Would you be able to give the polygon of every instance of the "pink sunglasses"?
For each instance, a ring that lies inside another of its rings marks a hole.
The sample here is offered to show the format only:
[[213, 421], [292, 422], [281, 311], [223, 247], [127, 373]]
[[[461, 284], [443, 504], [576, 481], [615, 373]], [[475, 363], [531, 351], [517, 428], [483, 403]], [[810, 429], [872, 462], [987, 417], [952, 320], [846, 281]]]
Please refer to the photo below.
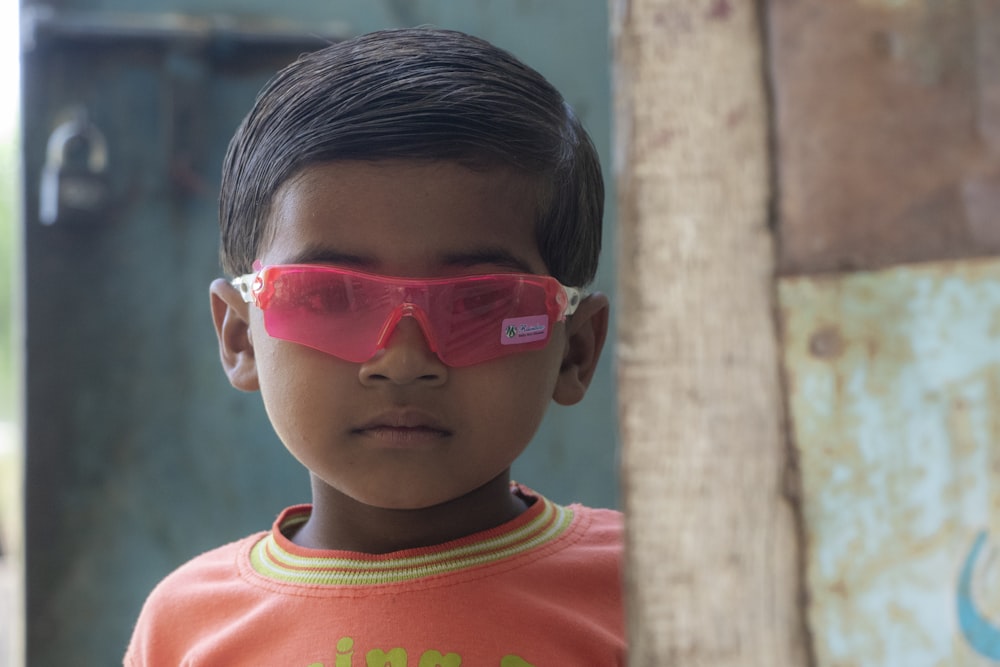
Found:
[[324, 265], [278, 265], [261, 267], [232, 281], [247, 303], [253, 303], [263, 311], [265, 328], [270, 336], [307, 346], [353, 363], [362, 363], [384, 347], [402, 316], [416, 319], [430, 347], [447, 366], [471, 366], [518, 352], [539, 349], [547, 344], [554, 324], [572, 314], [586, 294], [582, 290], [561, 285], [554, 277], [530, 274], [493, 274], [430, 279], [394, 278]]

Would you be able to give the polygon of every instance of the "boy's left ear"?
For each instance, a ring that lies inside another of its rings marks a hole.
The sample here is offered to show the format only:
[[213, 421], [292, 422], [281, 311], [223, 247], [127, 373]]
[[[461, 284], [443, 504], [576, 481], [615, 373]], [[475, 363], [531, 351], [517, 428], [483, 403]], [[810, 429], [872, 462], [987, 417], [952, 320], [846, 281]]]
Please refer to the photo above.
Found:
[[256, 370], [256, 359], [250, 333], [249, 308], [238, 291], [225, 279], [216, 279], [211, 283], [210, 290], [211, 310], [219, 344], [220, 358], [225, 372], [231, 384], [236, 388], [243, 391], [255, 391], [260, 389]]
[[560, 372], [552, 398], [561, 405], [573, 405], [583, 398], [592, 379], [606, 338], [609, 324], [609, 301], [604, 294], [596, 292], [586, 297], [581, 303], [574, 314], [568, 318], [566, 325], [567, 342]]

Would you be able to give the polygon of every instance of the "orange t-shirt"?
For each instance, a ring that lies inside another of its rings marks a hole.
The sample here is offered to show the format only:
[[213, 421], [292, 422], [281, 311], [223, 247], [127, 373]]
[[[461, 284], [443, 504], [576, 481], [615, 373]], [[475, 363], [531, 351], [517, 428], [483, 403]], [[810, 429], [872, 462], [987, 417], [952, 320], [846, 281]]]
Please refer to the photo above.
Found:
[[290, 507], [278, 518], [271, 532], [254, 535], [195, 558], [162, 581], [144, 605], [124, 660], [128, 666], [247, 665], [303, 667], [556, 667], [589, 665], [605, 667], [626, 663], [621, 586], [622, 564], [622, 518], [619, 512], [575, 506], [561, 507], [520, 487], [517, 491], [533, 504], [521, 516], [497, 528], [442, 545], [381, 555], [304, 549], [293, 544], [282, 534], [308, 518], [309, 506]]

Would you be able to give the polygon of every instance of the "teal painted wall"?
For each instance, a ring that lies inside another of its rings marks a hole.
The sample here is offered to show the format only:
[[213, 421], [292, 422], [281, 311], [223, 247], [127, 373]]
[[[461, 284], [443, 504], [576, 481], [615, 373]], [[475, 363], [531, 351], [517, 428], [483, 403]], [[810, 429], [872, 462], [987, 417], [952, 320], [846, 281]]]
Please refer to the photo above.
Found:
[[[220, 369], [208, 310], [207, 285], [217, 275], [215, 198], [225, 144], [262, 83], [292, 52], [233, 57], [224, 42], [209, 48], [148, 39], [95, 42], [61, 36], [52, 27], [78, 20], [108, 21], [118, 13], [224, 15], [255, 19], [274, 16], [276, 4], [262, 0], [145, 0], [64, 0], [55, 3], [57, 23], [39, 23], [38, 43], [24, 55], [25, 242], [27, 301], [26, 401], [28, 665], [116, 664], [143, 599], [158, 579], [199, 551], [267, 527], [280, 507], [308, 499], [307, 476], [271, 433], [257, 395], [243, 395], [230, 388]], [[507, 48], [544, 73], [561, 89], [587, 125], [610, 172], [609, 54], [604, 0], [574, 0], [284, 2], [281, 19], [310, 27], [337, 19], [353, 33], [394, 26], [432, 24], [469, 31]], [[559, 501], [615, 506], [618, 502], [615, 403], [609, 352], [583, 405], [552, 410], [533, 446], [516, 467], [516, 477]], [[38, 182], [48, 133], [69, 107], [81, 103], [108, 136], [115, 207], [96, 224], [41, 226], [38, 222]], [[608, 207], [604, 261], [596, 287], [613, 294], [613, 210]]]

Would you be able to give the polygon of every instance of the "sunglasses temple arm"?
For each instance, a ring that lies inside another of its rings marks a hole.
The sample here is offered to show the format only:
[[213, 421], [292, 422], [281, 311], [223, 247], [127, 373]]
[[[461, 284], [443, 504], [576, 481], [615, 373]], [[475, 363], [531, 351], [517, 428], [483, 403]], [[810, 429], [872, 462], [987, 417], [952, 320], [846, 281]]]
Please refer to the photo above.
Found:
[[231, 285], [240, 292], [241, 296], [245, 302], [250, 303], [254, 302], [252, 291], [252, 285], [258, 273], [253, 273], [251, 274], [246, 274], [232, 280]]
[[574, 314], [581, 302], [589, 295], [588, 292], [581, 288], [562, 286], [567, 299], [567, 304], [562, 315], [561, 320]]

